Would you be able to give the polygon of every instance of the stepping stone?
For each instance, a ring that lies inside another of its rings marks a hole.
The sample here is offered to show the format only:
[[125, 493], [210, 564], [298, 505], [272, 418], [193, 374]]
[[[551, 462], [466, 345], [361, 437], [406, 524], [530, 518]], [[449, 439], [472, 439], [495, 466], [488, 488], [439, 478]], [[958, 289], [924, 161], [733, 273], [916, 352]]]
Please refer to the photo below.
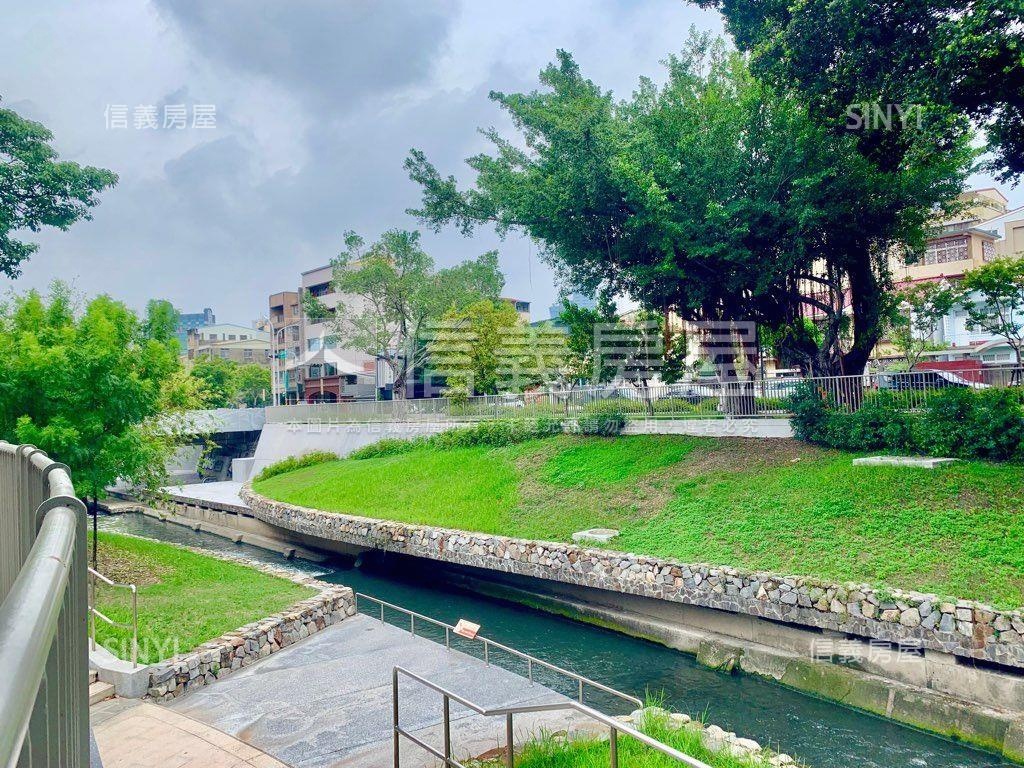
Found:
[[619, 531], [614, 529], [602, 528], [593, 528], [571, 534], [572, 540], [577, 543], [607, 543], [619, 535]]
[[929, 469], [936, 469], [954, 463], [958, 459], [950, 458], [918, 457], [906, 456], [873, 456], [854, 459], [852, 463], [856, 466], [896, 466]]

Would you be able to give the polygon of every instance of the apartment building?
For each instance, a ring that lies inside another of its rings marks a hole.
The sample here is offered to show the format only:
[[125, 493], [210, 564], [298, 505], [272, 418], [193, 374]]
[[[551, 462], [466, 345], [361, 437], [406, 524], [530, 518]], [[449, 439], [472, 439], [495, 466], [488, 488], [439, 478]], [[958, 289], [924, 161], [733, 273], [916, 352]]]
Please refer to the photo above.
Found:
[[334, 321], [339, 311], [362, 312], [361, 298], [336, 292], [332, 286], [333, 268], [328, 265], [303, 272], [300, 277], [300, 292], [312, 295], [327, 309], [328, 315], [322, 318], [306, 318], [303, 325], [304, 341], [303, 357], [301, 363], [305, 380], [305, 401], [310, 402], [333, 402], [374, 397], [376, 385], [375, 358], [361, 351], [343, 347], [336, 337]]
[[[954, 286], [969, 271], [980, 267], [997, 257], [1024, 257], [1024, 206], [1009, 210], [1007, 198], [997, 189], [987, 188], [964, 192], [958, 199], [962, 206], [955, 216], [939, 223], [934, 237], [929, 240], [923, 256], [909, 264], [895, 258], [892, 265], [894, 279], [898, 286], [922, 282], [945, 281]], [[985, 332], [967, 328], [967, 311], [957, 307], [944, 318], [932, 340], [939, 349], [925, 354], [930, 360], [938, 362], [972, 361], [987, 365], [1010, 363], [1014, 358], [1013, 352], [1004, 341]], [[890, 346], [881, 344], [875, 356], [880, 359], [897, 356]]]
[[[298, 290], [275, 293], [269, 296], [269, 319], [272, 329], [273, 383], [276, 403], [319, 402], [374, 398], [376, 385], [374, 358], [357, 350], [342, 348], [334, 334], [333, 319], [341, 306], [359, 312], [359, 298], [337, 293], [332, 287], [333, 267], [326, 265], [301, 273]], [[328, 311], [328, 317], [310, 318], [303, 308], [303, 296], [307, 294], [314, 296]]]
[[300, 296], [297, 291], [284, 291], [269, 295], [268, 306], [268, 323], [270, 327], [272, 387], [276, 403], [295, 403], [302, 400], [304, 382], [301, 363], [303, 344], [303, 319]]
[[239, 325], [223, 323], [204, 326], [190, 330], [187, 336], [186, 358], [190, 360], [196, 360], [205, 357], [215, 357], [243, 364], [254, 364], [270, 366], [270, 332]]

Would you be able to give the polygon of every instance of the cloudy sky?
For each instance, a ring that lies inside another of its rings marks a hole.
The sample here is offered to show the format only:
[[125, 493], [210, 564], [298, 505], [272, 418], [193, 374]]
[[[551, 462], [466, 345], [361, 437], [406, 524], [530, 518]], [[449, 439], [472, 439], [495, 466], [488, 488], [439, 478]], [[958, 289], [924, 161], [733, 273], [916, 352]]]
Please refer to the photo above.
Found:
[[[485, 147], [475, 128], [508, 125], [486, 93], [533, 89], [537, 73], [561, 47], [573, 52], [588, 77], [624, 96], [640, 74], [660, 75], [660, 60], [680, 47], [690, 26], [721, 32], [720, 17], [676, 0], [270, 0], [35, 0], [7, 9], [0, 33], [0, 94], [4, 105], [48, 126], [63, 157], [116, 171], [121, 183], [104, 194], [92, 221], [36, 237], [42, 246], [13, 285], [19, 291], [62, 277], [87, 294], [106, 292], [139, 308], [152, 297], [167, 298], [186, 313], [212, 306], [219, 320], [247, 324], [266, 312], [267, 294], [297, 287], [300, 272], [324, 264], [340, 250], [343, 230], [354, 229], [370, 240], [387, 228], [417, 225], [403, 210], [418, 203], [418, 192], [401, 167], [410, 147], [423, 148], [442, 171], [463, 174], [462, 160]], [[511, 237], [502, 242], [486, 232], [469, 239], [449, 232], [425, 235], [426, 247], [441, 266], [499, 248], [508, 294], [533, 301], [534, 320], [544, 318], [557, 293], [553, 276], [526, 239]], [[196, 105], [214, 105], [216, 127], [193, 127]], [[158, 128], [135, 128], [135, 118], [155, 107]], [[178, 104], [186, 106], [185, 128], [163, 124]], [[127, 106], [128, 128], [118, 128], [118, 106]], [[1019, 189], [1008, 196], [1023, 203]]]

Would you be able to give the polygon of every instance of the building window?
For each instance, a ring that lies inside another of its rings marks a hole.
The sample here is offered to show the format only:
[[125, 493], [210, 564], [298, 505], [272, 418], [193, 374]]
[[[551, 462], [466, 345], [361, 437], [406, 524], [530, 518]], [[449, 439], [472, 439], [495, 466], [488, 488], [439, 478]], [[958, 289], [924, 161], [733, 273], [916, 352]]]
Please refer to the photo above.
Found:
[[236, 335], [232, 334], [228, 335], [228, 340], [231, 341], [235, 341], [236, 339]]
[[315, 297], [319, 297], [325, 295], [330, 292], [330, 282], [326, 282], [311, 286], [307, 289], [310, 294]]
[[983, 260], [987, 262], [993, 260], [996, 256], [995, 244], [990, 241], [983, 241], [982, 248]]
[[327, 377], [332, 376], [336, 376], [338, 372], [335, 364], [329, 363], [324, 363], [324, 376]]
[[320, 364], [316, 364], [309, 366], [308, 378], [315, 380], [321, 378], [321, 368], [322, 368]]
[[307, 339], [307, 347], [309, 352], [318, 352], [321, 348], [321, 338], [317, 337], [315, 338]]
[[243, 349], [243, 360], [248, 362], [252, 362], [254, 358], [253, 349]]
[[969, 258], [968, 238], [953, 238], [928, 243], [923, 261], [924, 265], [933, 265], [963, 261]]

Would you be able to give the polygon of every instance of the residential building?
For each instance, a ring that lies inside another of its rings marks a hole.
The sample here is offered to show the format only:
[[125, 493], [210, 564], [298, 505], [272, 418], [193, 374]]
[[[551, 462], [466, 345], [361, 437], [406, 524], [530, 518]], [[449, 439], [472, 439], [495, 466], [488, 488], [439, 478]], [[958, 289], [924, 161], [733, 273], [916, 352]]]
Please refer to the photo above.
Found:
[[204, 308], [203, 312], [195, 313], [179, 313], [178, 324], [176, 329], [176, 333], [179, 343], [179, 347], [183, 354], [187, 348], [189, 331], [199, 328], [215, 324], [216, 320], [212, 309], [208, 308]]
[[[332, 321], [340, 305], [359, 312], [359, 298], [337, 293], [332, 287], [333, 267], [326, 265], [301, 273], [299, 290], [274, 293], [269, 298], [269, 321], [273, 331], [273, 380], [276, 403], [317, 402], [336, 402], [340, 400], [371, 399], [376, 395], [375, 358], [358, 350], [342, 348], [335, 335]], [[310, 318], [304, 310], [302, 298], [306, 293], [314, 297], [328, 310], [328, 317]]]
[[376, 385], [375, 358], [359, 350], [342, 347], [336, 336], [333, 321], [340, 309], [357, 313], [362, 310], [362, 300], [358, 297], [337, 292], [332, 286], [333, 266], [325, 265], [302, 273], [300, 277], [300, 292], [314, 297], [327, 309], [328, 315], [322, 318], [305, 318], [303, 325], [303, 349], [300, 361], [305, 381], [304, 399], [308, 402], [335, 402], [341, 400], [374, 398]]
[[[916, 283], [943, 281], [955, 286], [968, 271], [979, 268], [996, 257], [1024, 257], [1024, 206], [1009, 210], [1006, 197], [994, 187], [964, 192], [958, 199], [963, 208], [952, 218], [938, 222], [936, 235], [929, 240], [924, 255], [910, 264], [894, 258], [892, 269], [898, 287]], [[967, 328], [968, 312], [958, 306], [943, 319], [932, 339], [938, 349], [924, 353], [928, 361], [944, 363], [972, 360], [987, 365], [1001, 365], [1015, 360], [1013, 352], [1005, 341], [988, 333]], [[880, 360], [892, 359], [900, 356], [892, 346], [883, 342], [877, 349], [875, 357]]]
[[187, 337], [186, 357], [190, 360], [195, 360], [205, 356], [229, 360], [242, 364], [270, 365], [270, 336], [268, 332], [239, 325], [225, 323], [204, 326], [190, 330]]
[[516, 311], [521, 321], [526, 324], [530, 324], [530, 302], [525, 300], [507, 297], [501, 297], [500, 301], [510, 304]]
[[270, 295], [268, 302], [269, 307], [268, 322], [270, 327], [272, 371], [272, 385], [276, 403], [295, 403], [302, 400], [304, 383], [302, 360], [304, 347], [303, 320], [300, 295], [297, 291], [283, 291]]

